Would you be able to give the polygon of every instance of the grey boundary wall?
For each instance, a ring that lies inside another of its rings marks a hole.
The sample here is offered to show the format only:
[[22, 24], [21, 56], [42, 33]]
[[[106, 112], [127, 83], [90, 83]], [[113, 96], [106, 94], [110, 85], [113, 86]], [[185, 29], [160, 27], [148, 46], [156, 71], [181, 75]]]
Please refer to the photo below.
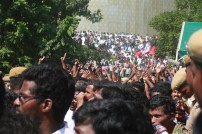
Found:
[[148, 23], [154, 16], [158, 15], [163, 12], [175, 10], [176, 9], [175, 4], [175, 0], [90, 0], [89, 7], [90, 11], [94, 11], [97, 9], [101, 9], [103, 15], [103, 19], [98, 23], [93, 24], [89, 21], [84, 18], [81, 18], [81, 21], [77, 29], [77, 31], [86, 31], [88, 30], [102, 32], [109, 32], [111, 33], [118, 32], [133, 33], [143, 35], [143, 36], [147, 34], [151, 35], [156, 34], [155, 30], [154, 30], [150, 27], [149, 27]]

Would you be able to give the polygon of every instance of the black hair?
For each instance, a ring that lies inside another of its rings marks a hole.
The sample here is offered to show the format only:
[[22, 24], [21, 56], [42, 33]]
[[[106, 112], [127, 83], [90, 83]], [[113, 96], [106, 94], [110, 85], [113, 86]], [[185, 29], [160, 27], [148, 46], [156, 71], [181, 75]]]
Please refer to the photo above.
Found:
[[71, 75], [66, 72], [65, 70], [58, 66], [52, 63], [43, 63], [41, 64], [32, 66], [24, 71], [22, 74], [24, 80], [33, 81], [36, 83], [36, 87], [31, 92], [37, 96], [44, 98], [48, 98], [52, 100], [53, 104], [52, 108], [53, 114], [53, 116], [57, 122], [63, 122], [64, 117], [66, 113], [72, 102], [75, 90], [75, 84], [73, 79]]
[[78, 80], [75, 85], [75, 91], [81, 92], [85, 92], [86, 86], [87, 88], [87, 82], [82, 80]]
[[14, 89], [20, 90], [21, 87], [23, 82], [23, 79], [20, 74], [19, 77], [11, 77], [10, 80], [10, 84], [11, 90], [16, 90]]
[[35, 122], [29, 117], [21, 114], [15, 114], [10, 112], [6, 112], [8, 113], [5, 113], [3, 117], [0, 120], [0, 133], [3, 134], [39, 134], [39, 132], [38, 128], [37, 123], [33, 123]]
[[143, 106], [145, 114], [146, 113], [148, 113], [150, 106], [149, 100], [148, 99], [145, 94], [146, 93], [144, 93], [139, 90], [135, 90], [130, 87], [126, 86], [124, 90], [125, 90], [125, 95], [124, 93], [125, 97], [125, 100], [134, 101], [132, 102], [137, 103]]
[[101, 90], [101, 93], [102, 99], [119, 99], [123, 100], [132, 101], [135, 103], [139, 103], [140, 104], [144, 107], [144, 111], [147, 113], [149, 109], [149, 105], [150, 107], [149, 101], [145, 94], [145, 93], [142, 92], [138, 90], [134, 90], [130, 85], [124, 85], [120, 83], [117, 83], [109, 81], [105, 83], [104, 84], [101, 80], [101, 84], [100, 87], [102, 87], [96, 90]]
[[154, 130], [150, 119], [148, 114], [144, 114], [143, 111], [143, 107], [130, 101], [116, 100], [94, 100], [86, 103], [82, 106], [74, 113], [73, 118], [75, 122], [76, 125], [82, 123], [87, 122], [91, 124], [96, 134], [153, 134]]
[[156, 92], [160, 94], [160, 95], [167, 96], [171, 96], [172, 92], [171, 86], [170, 83], [166, 82], [159, 82], [159, 83], [149, 90], [150, 94], [151, 97], [153, 92], [154, 94]]
[[5, 86], [3, 81], [1, 77], [0, 80], [0, 119], [5, 109], [4, 104], [5, 90]]
[[120, 84], [122, 83], [117, 83], [109, 81], [105, 82], [107, 81], [101, 81], [100, 86], [101, 87], [96, 90], [102, 90], [101, 93], [103, 99], [125, 99], [124, 90], [124, 85]]
[[133, 82], [130, 84], [134, 89], [141, 90], [139, 91], [144, 92], [145, 88], [144, 82], [143, 82], [135, 81], [137, 82]]
[[87, 85], [93, 85], [93, 91], [94, 91], [100, 88], [100, 81], [98, 80], [88, 80]]
[[173, 114], [171, 113], [176, 113], [176, 105], [174, 101], [171, 97], [165, 96], [161, 96], [155, 95], [157, 96], [153, 96], [150, 100], [150, 109], [151, 109], [153, 110], [158, 108], [161, 107], [163, 108], [165, 114], [168, 115]]

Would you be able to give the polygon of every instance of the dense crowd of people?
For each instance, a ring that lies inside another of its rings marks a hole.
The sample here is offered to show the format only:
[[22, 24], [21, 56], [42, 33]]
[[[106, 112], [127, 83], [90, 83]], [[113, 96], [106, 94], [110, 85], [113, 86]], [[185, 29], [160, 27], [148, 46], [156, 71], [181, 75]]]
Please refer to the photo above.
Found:
[[[81, 39], [81, 45], [89, 45], [89, 47], [97, 47], [97, 51], [107, 51], [116, 57], [118, 61], [103, 61], [100, 65], [90, 58], [86, 63], [81, 63], [77, 58], [72, 66], [66, 65], [66, 57], [69, 55], [65, 53], [60, 60], [62, 65], [58, 65], [46, 61], [45, 56], [39, 59], [38, 64], [28, 68], [22, 67], [15, 67], [10, 70], [8, 74], [3, 76], [0, 80], [0, 133], [9, 134], [13, 133], [20, 134], [193, 134], [198, 134], [202, 132], [201, 128], [202, 86], [201, 82], [202, 74], [202, 38], [198, 38], [202, 36], [202, 30], [199, 30], [191, 36], [188, 42], [187, 49], [188, 55], [183, 57], [183, 63], [179, 65], [171, 64], [165, 59], [154, 58], [154, 53], [142, 51], [140, 55], [133, 56], [137, 46], [141, 45], [146, 46], [156, 41], [156, 37], [152, 38], [148, 37], [143, 38], [138, 35], [120, 33], [116, 34], [103, 33], [99, 34], [95, 32], [78, 33], [74, 38], [77, 41]], [[125, 58], [120, 57], [123, 54]]]
[[82, 31], [80, 32], [76, 32], [74, 37], [72, 38], [76, 41], [82, 45], [86, 45], [90, 47], [95, 47], [98, 51], [102, 51], [113, 56], [118, 59], [130, 58], [132, 60], [137, 57], [139, 56], [143, 56], [154, 55], [155, 53], [156, 46], [157, 36], [154, 35], [151, 37], [147, 35], [145, 36], [141, 36], [138, 34], [126, 33], [120, 32], [122, 33], [115, 33], [101, 32], [101, 33], [94, 31]]

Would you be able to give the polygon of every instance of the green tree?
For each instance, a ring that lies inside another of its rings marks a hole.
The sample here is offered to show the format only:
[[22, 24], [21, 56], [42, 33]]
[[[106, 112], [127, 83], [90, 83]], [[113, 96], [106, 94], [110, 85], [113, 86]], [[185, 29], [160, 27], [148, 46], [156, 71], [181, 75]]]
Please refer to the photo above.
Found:
[[78, 16], [82, 16], [85, 17], [93, 23], [99, 22], [102, 18], [101, 12], [99, 9], [93, 12], [88, 9], [88, 5], [90, 0], [1, 0], [0, 3], [0, 67], [10, 68], [10, 67], [18, 65], [27, 66], [37, 62], [38, 58], [43, 55], [50, 59], [59, 61], [60, 57], [66, 52], [68, 53], [68, 56], [73, 58], [78, 56], [83, 58], [85, 53], [78, 44], [73, 41], [72, 38], [73, 34], [79, 23], [80, 19], [78, 19]]
[[194, 21], [198, 22], [202, 21], [202, 1], [200, 0], [176, 0], [176, 10], [174, 11], [169, 12], [165, 12], [159, 15], [154, 17], [149, 23], [149, 25], [155, 29], [158, 33], [157, 50], [157, 56], [160, 57], [170, 56], [174, 57], [176, 52], [178, 42], [182, 25], [183, 22], [186, 21]]

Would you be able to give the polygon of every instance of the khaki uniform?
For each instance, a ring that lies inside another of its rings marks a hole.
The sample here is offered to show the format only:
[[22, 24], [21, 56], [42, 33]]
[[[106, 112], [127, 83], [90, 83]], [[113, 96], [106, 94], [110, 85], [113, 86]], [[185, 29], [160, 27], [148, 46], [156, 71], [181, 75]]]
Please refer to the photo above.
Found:
[[200, 110], [198, 102], [197, 103], [194, 95], [191, 95], [193, 96], [189, 99], [192, 101], [192, 107], [191, 108], [189, 117], [186, 123], [186, 128], [189, 130], [193, 130], [193, 125], [197, 116], [198, 116], [201, 110]]
[[192, 132], [186, 129], [185, 125], [181, 123], [177, 123], [174, 128], [172, 134], [191, 134]]

